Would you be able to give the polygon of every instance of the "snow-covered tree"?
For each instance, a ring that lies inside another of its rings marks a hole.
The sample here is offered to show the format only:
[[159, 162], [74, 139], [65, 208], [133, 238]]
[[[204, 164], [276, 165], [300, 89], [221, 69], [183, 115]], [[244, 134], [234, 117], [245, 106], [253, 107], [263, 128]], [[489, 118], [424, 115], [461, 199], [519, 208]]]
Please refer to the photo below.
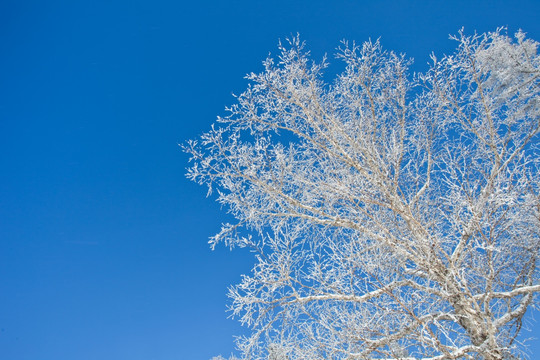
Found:
[[438, 59], [433, 55], [429, 72], [410, 76], [408, 58], [383, 50], [378, 41], [359, 45], [344, 42], [336, 57], [343, 60], [346, 68], [328, 85], [322, 74], [328, 62], [313, 62], [298, 37], [281, 47], [279, 59], [266, 59], [262, 73], [248, 75], [251, 84], [212, 130], [184, 146], [193, 162], [187, 177], [216, 191], [218, 200], [237, 221], [223, 226], [222, 231], [211, 239], [212, 247], [221, 242], [232, 247], [249, 247], [256, 254], [253, 271], [230, 289], [232, 314], [251, 329], [251, 335], [237, 342], [243, 359], [504, 359], [520, 356], [524, 347], [516, 341], [527, 309], [535, 305], [540, 286], [538, 266], [540, 239], [540, 97], [540, 60], [535, 42], [519, 32], [511, 39], [500, 30], [489, 34], [455, 37], [458, 47], [454, 54]]

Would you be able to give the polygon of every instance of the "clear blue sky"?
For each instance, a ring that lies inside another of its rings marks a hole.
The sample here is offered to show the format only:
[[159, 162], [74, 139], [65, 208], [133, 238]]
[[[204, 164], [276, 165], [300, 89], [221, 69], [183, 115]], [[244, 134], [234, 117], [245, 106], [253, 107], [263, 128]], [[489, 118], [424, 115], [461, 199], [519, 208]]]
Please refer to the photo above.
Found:
[[[261, 62], [269, 52], [275, 53], [277, 40], [299, 32], [316, 58], [334, 50], [344, 38], [359, 42], [380, 36], [384, 46], [415, 58], [414, 70], [425, 70], [429, 53], [449, 53], [455, 44], [447, 38], [463, 26], [467, 32], [492, 30], [507, 25], [511, 34], [520, 27], [536, 40], [540, 40], [540, 1], [427, 1], [295, 0], [163, 1], [1, 1], [0, 10], [0, 360], [203, 360], [219, 354], [228, 355], [233, 349], [233, 336], [244, 330], [225, 313], [227, 287], [251, 269], [250, 253], [219, 248], [212, 253], [206, 242], [225, 218], [215, 201], [205, 198], [205, 189], [184, 179], [187, 158], [177, 145], [204, 132], [233, 100], [231, 93], [245, 89], [244, 73], [261, 70]], [[540, 357], [540, 340], [533, 341], [533, 352]], [[540, 337], [539, 323], [529, 335]]]

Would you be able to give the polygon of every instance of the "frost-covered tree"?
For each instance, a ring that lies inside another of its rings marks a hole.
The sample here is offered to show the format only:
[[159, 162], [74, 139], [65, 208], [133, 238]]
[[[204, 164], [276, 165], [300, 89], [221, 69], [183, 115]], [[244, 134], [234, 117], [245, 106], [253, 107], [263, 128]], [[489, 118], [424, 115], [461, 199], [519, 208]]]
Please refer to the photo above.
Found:
[[438, 59], [433, 55], [431, 68], [424, 74], [410, 76], [407, 58], [383, 50], [378, 41], [357, 45], [344, 42], [336, 57], [343, 60], [346, 68], [328, 85], [322, 75], [327, 61], [313, 62], [297, 37], [280, 47], [279, 59], [266, 59], [263, 72], [246, 76], [252, 83], [208, 133], [184, 146], [193, 162], [187, 177], [216, 191], [219, 199], [237, 221], [224, 226], [210, 243], [251, 248], [256, 255], [253, 271], [230, 289], [232, 314], [251, 329], [251, 335], [237, 342], [243, 359], [503, 359], [519, 357], [523, 348], [517, 341], [526, 310], [535, 304], [540, 287], [538, 266], [540, 239], [540, 116], [538, 43], [518, 32], [513, 40], [499, 30], [490, 34], [454, 37], [458, 44], [455, 54]]

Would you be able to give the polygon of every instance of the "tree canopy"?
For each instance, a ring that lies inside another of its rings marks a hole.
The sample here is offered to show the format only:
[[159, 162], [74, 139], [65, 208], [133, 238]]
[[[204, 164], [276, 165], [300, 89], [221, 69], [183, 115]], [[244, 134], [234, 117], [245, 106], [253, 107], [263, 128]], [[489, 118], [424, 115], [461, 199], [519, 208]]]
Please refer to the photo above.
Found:
[[519, 31], [513, 39], [500, 30], [486, 34], [454, 37], [458, 46], [452, 55], [432, 59], [428, 72], [410, 75], [408, 58], [383, 49], [379, 41], [358, 44], [343, 42], [336, 56], [346, 67], [328, 84], [323, 76], [328, 61], [313, 61], [298, 36], [279, 46], [279, 58], [264, 61], [264, 71], [247, 75], [250, 85], [212, 129], [184, 146], [193, 161], [186, 176], [216, 192], [218, 200], [236, 220], [211, 239], [212, 247], [221, 242], [228, 246], [249, 247], [255, 254], [254, 270], [230, 289], [231, 313], [251, 329], [251, 336], [238, 339], [238, 348], [243, 359], [501, 359], [522, 356], [523, 346], [516, 341], [527, 309], [536, 304], [539, 285], [540, 207], [539, 147], [540, 117], [538, 44]]

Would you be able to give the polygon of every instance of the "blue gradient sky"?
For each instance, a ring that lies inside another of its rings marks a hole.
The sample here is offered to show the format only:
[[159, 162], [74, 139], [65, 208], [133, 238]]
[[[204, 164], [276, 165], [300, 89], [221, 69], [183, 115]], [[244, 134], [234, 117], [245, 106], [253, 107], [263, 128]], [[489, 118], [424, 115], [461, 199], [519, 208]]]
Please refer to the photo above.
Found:
[[[467, 32], [483, 32], [507, 25], [511, 33], [521, 28], [536, 40], [540, 40], [540, 1], [363, 1], [343, 0], [267, 1], [245, 0], [215, 1], [25, 1], [3, 0], [0, 9], [0, 360], [119, 360], [201, 360], [233, 351], [233, 336], [244, 330], [225, 313], [227, 287], [251, 269], [250, 253], [219, 248], [211, 252], [206, 241], [226, 218], [213, 199], [205, 199], [205, 190], [183, 178], [187, 159], [177, 145], [204, 132], [233, 100], [231, 92], [240, 93], [245, 87], [244, 73], [262, 70], [261, 61], [271, 52], [276, 53], [277, 40], [299, 32], [316, 58], [332, 52], [343, 38], [359, 42], [380, 36], [384, 47], [415, 57], [414, 70], [425, 71], [429, 53], [449, 53], [455, 44], [447, 38], [463, 26]], [[532, 342], [533, 353], [540, 357], [540, 339]], [[528, 335], [540, 337], [540, 325], [536, 324]]]

